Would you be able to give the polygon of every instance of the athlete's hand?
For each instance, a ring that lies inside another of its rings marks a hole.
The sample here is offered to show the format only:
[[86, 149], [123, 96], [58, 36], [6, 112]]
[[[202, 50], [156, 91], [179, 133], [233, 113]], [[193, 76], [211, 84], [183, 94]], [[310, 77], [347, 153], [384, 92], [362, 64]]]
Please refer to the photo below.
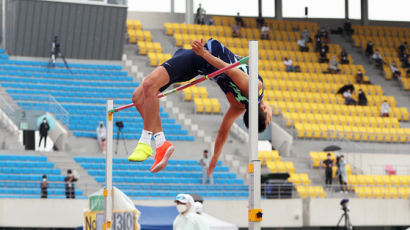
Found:
[[207, 51], [204, 47], [205, 43], [203, 38], [202, 37], [200, 41], [197, 40], [193, 41], [192, 46], [192, 50], [198, 55], [202, 57]]

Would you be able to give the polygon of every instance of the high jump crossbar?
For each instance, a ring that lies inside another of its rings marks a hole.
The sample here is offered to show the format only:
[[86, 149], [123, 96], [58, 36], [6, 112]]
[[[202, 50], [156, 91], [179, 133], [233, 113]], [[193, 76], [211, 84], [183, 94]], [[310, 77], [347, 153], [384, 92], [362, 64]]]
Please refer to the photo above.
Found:
[[[249, 56], [247, 56], [236, 62], [216, 71], [208, 75], [203, 76], [191, 82], [181, 86], [174, 89], [169, 90], [165, 92], [158, 94], [158, 98], [161, 98], [169, 95], [170, 94], [180, 91], [197, 84], [203, 81], [210, 79], [223, 73], [230, 69], [231, 69], [242, 64], [244, 64], [248, 62], [249, 58]], [[130, 104], [118, 107], [109, 111], [109, 113], [114, 113], [134, 106], [133, 102]]]

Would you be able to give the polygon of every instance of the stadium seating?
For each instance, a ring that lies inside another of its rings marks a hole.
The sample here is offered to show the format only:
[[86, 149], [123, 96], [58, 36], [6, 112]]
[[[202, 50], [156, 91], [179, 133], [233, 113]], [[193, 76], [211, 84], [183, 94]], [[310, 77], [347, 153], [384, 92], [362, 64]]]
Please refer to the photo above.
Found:
[[208, 94], [207, 89], [206, 87], [191, 86], [183, 90], [184, 94], [185, 101], [194, 101], [195, 105], [195, 111], [198, 113], [220, 113], [220, 104], [218, 99], [216, 98], [208, 98]]
[[400, 80], [402, 84], [403, 90], [410, 90], [410, 79], [405, 77], [406, 75], [406, 68], [402, 68], [400, 58], [399, 60], [397, 48], [405, 41], [410, 42], [410, 31], [408, 28], [377, 26], [362, 26], [356, 25], [352, 27], [355, 31], [354, 35], [352, 36], [353, 40], [354, 46], [360, 47], [365, 51], [367, 43], [371, 41], [374, 45], [374, 50], [378, 49], [383, 58], [383, 61], [389, 65], [384, 65], [383, 64], [383, 69], [385, 76], [385, 78], [389, 80], [392, 79], [392, 74], [389, 64], [390, 66], [394, 61], [398, 67], [402, 77]]
[[[42, 176], [45, 174], [49, 183], [48, 198], [65, 198], [65, 192], [64, 175], [61, 175], [61, 170], [55, 168], [53, 163], [47, 161], [47, 157], [43, 156], [19, 155], [0, 155], [0, 198], [40, 198], [40, 184], [42, 180]], [[77, 198], [85, 198], [82, 193], [82, 190], [77, 188], [75, 192]]]
[[[70, 70], [66, 69], [63, 63], [57, 63], [56, 68], [47, 68], [48, 62], [9, 60], [6, 54], [0, 61], [0, 84], [23, 109], [30, 109], [48, 111], [54, 114], [58, 119], [65, 120], [64, 124], [78, 137], [96, 137], [95, 131], [100, 121], [106, 121], [106, 111], [105, 104], [107, 99], [112, 98], [117, 99], [113, 102], [117, 105], [129, 104], [132, 93], [139, 83], [133, 82], [133, 78], [118, 65], [69, 64]], [[116, 114], [114, 121], [123, 121], [125, 126], [121, 134], [121, 138], [130, 139], [138, 139], [142, 129], [142, 117], [133, 109]], [[168, 114], [161, 110], [161, 114], [164, 130], [169, 140], [193, 141], [195, 137], [188, 135], [188, 130], [183, 130], [181, 125], [175, 123], [175, 120], [170, 118]], [[69, 119], [62, 118], [65, 109], [69, 115]], [[54, 100], [62, 105], [62, 108], [58, 109]], [[117, 131], [115, 126], [114, 137], [116, 139]], [[53, 100], [49, 95], [53, 96]]]
[[295, 187], [300, 197], [304, 199], [310, 197], [314, 198], [316, 197], [320, 197], [322, 198], [326, 196], [326, 194], [321, 186], [311, 186], [311, 181], [306, 173], [297, 173], [292, 161], [282, 161], [277, 150], [268, 151], [264, 151], [260, 150], [258, 153], [258, 158], [261, 162], [261, 166], [266, 166], [270, 171], [272, 173], [288, 173], [289, 175], [288, 182], [292, 183]]
[[[339, 65], [341, 73], [336, 76], [322, 73], [327, 70], [328, 65], [318, 63], [318, 55], [313, 51], [313, 47], [309, 44], [311, 52], [300, 52], [296, 42], [302, 29], [307, 28], [311, 33], [316, 32], [318, 27], [315, 23], [305, 22], [279, 21], [269, 19], [267, 23], [271, 29], [271, 40], [263, 40], [259, 42], [259, 72], [264, 77], [265, 93], [265, 99], [274, 109], [274, 115], [283, 115], [287, 125], [295, 128], [298, 138], [321, 139], [336, 138], [372, 142], [410, 142], [410, 129], [401, 127], [399, 121], [408, 121], [410, 116], [407, 108], [397, 106], [394, 97], [385, 95], [381, 87], [377, 85], [361, 84], [355, 84], [356, 80], [354, 76], [358, 70], [365, 74], [364, 66], [352, 64], [354, 60], [349, 56], [350, 65]], [[196, 25], [169, 23], [164, 24], [166, 34], [174, 37], [176, 46], [183, 47], [189, 49], [192, 41], [203, 37], [207, 39], [211, 37], [226, 45], [234, 53], [243, 56], [248, 55], [248, 39], [259, 39], [260, 32], [255, 25], [255, 18], [247, 18], [245, 23], [250, 25], [243, 29], [243, 38], [233, 38], [230, 33], [235, 17], [214, 16], [216, 26]], [[367, 96], [368, 106], [363, 107], [353, 106], [345, 106], [343, 97], [335, 93], [346, 84], [353, 84], [356, 89], [362, 89]], [[294, 65], [299, 67], [300, 73], [286, 73], [283, 61], [284, 57], [292, 58]], [[391, 106], [391, 118], [380, 119], [380, 105], [386, 99]], [[202, 99], [195, 99], [196, 112], [206, 112], [205, 105]], [[330, 55], [339, 56], [341, 49], [337, 44], [329, 44]], [[190, 93], [186, 93], [186, 100], [191, 100]], [[369, 81], [368, 77], [364, 75], [364, 80]]]
[[[407, 199], [410, 195], [410, 175], [376, 175], [354, 174], [352, 169], [350, 165], [346, 163], [347, 180], [347, 184], [349, 189], [355, 192], [358, 197], [363, 198], [391, 199]], [[327, 157], [328, 152], [319, 152], [311, 151], [310, 156], [312, 167], [317, 168], [322, 168], [322, 163]], [[333, 177], [336, 177], [337, 168], [335, 165], [333, 168]], [[336, 158], [334, 153], [330, 152], [331, 158], [335, 163]]]
[[[242, 179], [237, 179], [235, 174], [229, 172], [229, 168], [218, 163], [214, 171], [213, 176], [214, 184], [202, 184], [202, 169], [200, 165], [197, 161], [189, 160], [170, 160], [166, 168], [162, 171], [153, 175], [149, 170], [154, 160], [150, 159], [140, 163], [130, 163], [126, 158], [115, 158], [113, 161], [113, 184], [133, 199], [162, 198], [174, 197], [180, 192], [199, 194], [204, 197], [216, 199], [246, 199], [248, 195], [248, 188]], [[78, 157], [74, 157], [75, 161], [79, 163], [84, 169], [100, 183], [104, 183], [105, 179], [105, 158]]]

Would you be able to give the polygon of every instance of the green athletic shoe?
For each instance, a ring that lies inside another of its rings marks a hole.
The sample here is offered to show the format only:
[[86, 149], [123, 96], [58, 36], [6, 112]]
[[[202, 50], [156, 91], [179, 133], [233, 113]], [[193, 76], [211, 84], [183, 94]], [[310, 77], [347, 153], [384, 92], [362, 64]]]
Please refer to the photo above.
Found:
[[148, 145], [144, 143], [138, 143], [137, 147], [135, 148], [133, 152], [128, 158], [129, 161], [135, 161], [140, 162], [145, 160], [152, 155], [153, 150], [152, 150], [151, 146]]

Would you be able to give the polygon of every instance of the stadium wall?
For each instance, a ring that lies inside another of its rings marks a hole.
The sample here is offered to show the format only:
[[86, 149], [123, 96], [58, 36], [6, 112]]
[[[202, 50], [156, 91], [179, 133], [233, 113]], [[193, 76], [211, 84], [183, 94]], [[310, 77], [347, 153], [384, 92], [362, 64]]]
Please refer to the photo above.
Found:
[[58, 35], [60, 39], [61, 49], [62, 53], [68, 58], [111, 60], [120, 60], [122, 57], [125, 32], [125, 23], [127, 15], [127, 7], [64, 2], [21, 0], [7, 0], [6, 25], [6, 50], [11, 55], [21, 56], [50, 57], [51, 46], [54, 35]]
[[[0, 199], [0, 227], [46, 227], [50, 228], [65, 227], [77, 227], [82, 225], [83, 217], [83, 211], [88, 207], [88, 200], [40, 199]], [[281, 200], [262, 200], [262, 207], [264, 214], [262, 223], [262, 227], [292, 227], [297, 228], [310, 226], [314, 227], [321, 226], [335, 226], [342, 213], [341, 207], [339, 203], [340, 199], [285, 199]], [[392, 200], [362, 199], [352, 198], [349, 203], [350, 215], [352, 223], [356, 226], [401, 226], [410, 225], [410, 200]], [[204, 211], [223, 220], [235, 223], [240, 227], [248, 227], [248, 218], [247, 214], [248, 200], [242, 200], [238, 201], [232, 200], [228, 201], [220, 200], [207, 200], [204, 204]], [[168, 206], [175, 205], [171, 200], [141, 200], [134, 202], [139, 205], [152, 206]]]

